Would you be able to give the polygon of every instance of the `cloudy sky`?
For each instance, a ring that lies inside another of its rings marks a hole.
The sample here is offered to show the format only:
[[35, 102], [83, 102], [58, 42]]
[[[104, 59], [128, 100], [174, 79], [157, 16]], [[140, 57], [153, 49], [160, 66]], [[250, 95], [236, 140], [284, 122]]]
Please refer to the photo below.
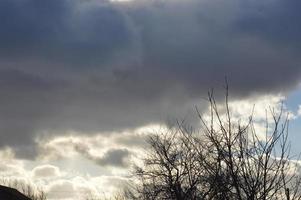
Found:
[[150, 133], [164, 130], [176, 119], [186, 119], [192, 124], [198, 124], [193, 108], [196, 104], [202, 112], [206, 112], [207, 105], [205, 99], [208, 89], [215, 88], [218, 100], [224, 95], [225, 76], [228, 80], [231, 96], [231, 104], [235, 113], [244, 115], [250, 112], [255, 103], [257, 120], [265, 119], [265, 111], [269, 106], [279, 109], [283, 100], [285, 109], [292, 114], [290, 131], [294, 153], [301, 150], [299, 146], [301, 126], [301, 22], [301, 0], [293, 0], [125, 0], [121, 1], [97, 0], [1, 0], [0, 7], [0, 159], [0, 176], [22, 179], [39, 185], [45, 189], [50, 199], [64, 200], [77, 198], [88, 191], [110, 195], [128, 180], [128, 171], [134, 162], [138, 162], [140, 153], [145, 146], [145, 137]]

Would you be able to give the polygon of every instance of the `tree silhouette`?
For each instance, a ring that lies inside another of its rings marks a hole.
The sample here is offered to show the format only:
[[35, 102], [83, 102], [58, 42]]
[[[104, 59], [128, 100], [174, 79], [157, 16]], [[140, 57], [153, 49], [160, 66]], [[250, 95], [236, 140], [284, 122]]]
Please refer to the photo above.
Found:
[[299, 189], [300, 177], [297, 172], [298, 168], [298, 163], [290, 157], [290, 145], [288, 141], [288, 117], [282, 109], [278, 114], [272, 109], [268, 110], [272, 116], [272, 123], [266, 121], [265, 133], [258, 133], [255, 127], [252, 113], [248, 116], [240, 116], [248, 119], [246, 124], [238, 120], [234, 120], [229, 107], [228, 88], [226, 88], [224, 107], [224, 112], [220, 111], [212, 91], [208, 93], [208, 97], [210, 116], [205, 119], [196, 108], [197, 113], [202, 125], [201, 131], [196, 131], [182, 122], [178, 122], [176, 127], [166, 132], [151, 135], [148, 141], [151, 147], [146, 156], [142, 167], [136, 167], [135, 174], [139, 181], [134, 190], [127, 193], [128, 199], [158, 200], [205, 200], [209, 199], [216, 200], [220, 199], [227, 200], [233, 199], [242, 200], [270, 200], [283, 199], [290, 200], [301, 199]]

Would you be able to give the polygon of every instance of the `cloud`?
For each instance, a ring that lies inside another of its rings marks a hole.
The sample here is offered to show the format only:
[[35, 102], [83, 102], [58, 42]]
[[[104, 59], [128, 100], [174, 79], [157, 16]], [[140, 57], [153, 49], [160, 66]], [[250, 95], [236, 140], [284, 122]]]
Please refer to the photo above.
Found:
[[[82, 135], [75, 136], [65, 136], [55, 137], [49, 140], [44, 141], [40, 143], [38, 148], [39, 156], [38, 154], [39, 159], [47, 162], [56, 161], [64, 159], [73, 159], [77, 157], [81, 157], [88, 160], [97, 165], [101, 167], [107, 167], [128, 168], [130, 163], [132, 162], [132, 153], [136, 151], [141, 148], [144, 143], [143, 136], [138, 134], [137, 131], [133, 133], [116, 133], [109, 136], [103, 136], [102, 134], [87, 136], [83, 133]], [[42, 166], [42, 169], [39, 168], [34, 170], [34, 174], [36, 171], [45, 174], [49, 172], [49, 170], [56, 170], [51, 167], [47, 166]], [[140, 137], [132, 142], [125, 140], [121, 140], [122, 137], [125, 137], [134, 139]]]
[[78, 176], [71, 179], [59, 179], [51, 183], [46, 187], [47, 193], [47, 197], [51, 200], [69, 200], [93, 198], [93, 199], [104, 198], [113, 198], [114, 194], [117, 194], [123, 186], [127, 184], [127, 179], [121, 177], [115, 176], [103, 176], [90, 178], [86, 178]]
[[102, 63], [104, 64], [106, 59], [110, 59], [113, 54], [122, 51], [122, 46], [127, 46], [131, 38], [131, 33], [125, 20], [121, 12], [109, 4], [101, 1], [95, 8], [95, 3], [76, 0], [75, 1], [63, 0], [64, 1], [56, 0], [49, 2], [39, 2], [32, 0], [19, 2], [18, 0], [11, 1], [5, 0], [1, 2], [1, 16], [2, 28], [0, 32], [0, 40], [3, 45], [0, 49], [2, 60], [27, 60], [34, 56], [34, 60], [50, 62], [76, 65], [81, 63], [85, 65], [90, 65]]
[[257, 2], [254, 6], [251, 1], [246, 1], [244, 8], [244, 12], [241, 18], [237, 20], [238, 28], [247, 34], [254, 34], [259, 35], [263, 38], [273, 43], [278, 46], [289, 46], [297, 48], [300, 48], [301, 42], [300, 40], [296, 40], [296, 36], [300, 33], [301, 29], [301, 25], [296, 23], [297, 19], [301, 16], [299, 12], [296, 12], [301, 5], [299, 0], [291, 0], [287, 1], [276, 1], [276, 3], [272, 1]]
[[300, 116], [301, 116], [301, 105], [299, 105], [298, 108], [297, 115]]
[[65, 180], [59, 180], [57, 181], [52, 183], [48, 188], [47, 193], [49, 194], [49, 198], [52, 199], [63, 199], [65, 200], [74, 198], [78, 195], [76, 189], [74, 185], [71, 181]]
[[61, 174], [59, 168], [55, 166], [49, 165], [41, 165], [43, 166], [38, 166], [36, 167], [32, 170], [33, 178], [48, 178], [61, 176], [59, 175]]
[[0, 150], [0, 158], [2, 162], [0, 164], [0, 182], [4, 183], [6, 178], [9, 177], [15, 178], [26, 177], [27, 174], [25, 169], [24, 168], [24, 162], [25, 161], [16, 159], [15, 156], [14, 151], [10, 148], [7, 148]]
[[91, 147], [87, 146], [86, 146], [82, 143], [77, 143], [74, 147], [76, 152], [80, 153], [82, 155], [88, 159], [94, 162], [98, 165], [106, 167], [106, 166], [113, 167], [118, 167], [125, 168], [129, 166], [130, 160], [130, 155], [131, 155], [130, 151], [124, 148], [125, 149], [117, 149], [111, 148], [104, 152], [102, 156], [94, 155], [96, 154], [91, 153]]
[[126, 149], [112, 149], [105, 153], [104, 156], [97, 160], [97, 164], [104, 166], [110, 166], [123, 167], [128, 166], [129, 162], [129, 160], [130, 152]]
[[103, 166], [118, 167], [126, 167], [129, 165], [130, 161], [130, 155], [131, 153], [126, 149], [110, 149], [105, 152], [101, 157], [93, 154], [92, 152], [91, 154], [91, 148], [83, 143], [77, 143], [74, 147], [76, 152], [77, 152], [84, 156], [90, 160], [94, 161], [97, 165]]
[[119, 3], [106, 1], [54, 0], [49, 2], [30, 0], [23, 1], [15, 0], [3, 0], [0, 7], [0, 56], [0, 146], [13, 146], [18, 157], [33, 158], [38, 154], [34, 143], [45, 133], [56, 134], [72, 130], [88, 134], [93, 133], [116, 131], [134, 128], [145, 125], [163, 123], [171, 116], [176, 118], [190, 116], [194, 106], [210, 87], [221, 88], [225, 76], [228, 77], [232, 95], [236, 98], [244, 98], [253, 95], [285, 93], [294, 88], [300, 81], [301, 70], [300, 65], [300, 26], [298, 22], [300, 3], [296, 0], [288, 0], [284, 2], [280, 0], [262, 2], [233, 0], [225, 1], [216, 0], [208, 1], [191, 0], [183, 1], [176, 0], [134, 1]]
[[[255, 131], [258, 138], [262, 140], [266, 140], [266, 137], [271, 135], [275, 126], [274, 121], [274, 117], [278, 117], [281, 116], [279, 123], [285, 124], [286, 119], [290, 120], [294, 120], [298, 117], [295, 111], [288, 108], [285, 102], [286, 100], [285, 96], [279, 94], [277, 95], [264, 95], [245, 99], [233, 100], [229, 99], [228, 105], [230, 113], [232, 125], [237, 128], [239, 126], [247, 126], [250, 122], [250, 117], [252, 117], [252, 130], [249, 128], [249, 132]], [[225, 102], [217, 103], [217, 108], [222, 121], [227, 121], [227, 112]], [[203, 115], [204, 118], [207, 124], [211, 124], [211, 113], [209, 108]], [[215, 119], [214, 124], [215, 128], [218, 130], [220, 126], [219, 121]]]
[[[0, 158], [2, 162], [0, 164], [0, 184], [18, 188], [21, 192], [29, 186], [34, 190], [44, 191], [47, 195], [47, 199], [54, 200], [67, 200], [86, 199], [89, 193], [98, 198], [104, 198], [104, 193], [108, 198], [120, 191], [120, 188], [125, 185], [128, 179], [123, 175], [112, 172], [110, 175], [92, 175], [86, 162], [82, 170], [79, 165], [74, 165], [72, 169], [68, 169], [68, 163], [71, 159], [62, 160], [54, 165], [45, 165], [38, 162], [30, 162], [18, 159], [14, 155], [12, 149], [7, 149], [5, 150], [0, 150]], [[65, 163], [62, 165], [59, 164], [61, 162]], [[96, 170], [100, 170], [98, 166]], [[60, 165], [59, 168], [56, 164]]]

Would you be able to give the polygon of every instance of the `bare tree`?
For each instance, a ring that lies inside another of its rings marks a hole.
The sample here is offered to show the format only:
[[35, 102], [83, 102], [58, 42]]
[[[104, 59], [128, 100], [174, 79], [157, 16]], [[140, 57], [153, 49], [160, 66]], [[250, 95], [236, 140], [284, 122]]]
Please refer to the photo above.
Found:
[[128, 195], [133, 199], [154, 200], [158, 199], [179, 200], [225, 199], [252, 200], [301, 199], [299, 189], [300, 177], [297, 173], [298, 165], [290, 156], [290, 145], [288, 141], [288, 118], [282, 110], [278, 114], [271, 108], [272, 122], [266, 121], [265, 133], [258, 133], [255, 127], [252, 112], [247, 118], [247, 123], [243, 124], [239, 121], [234, 121], [229, 107], [228, 92], [228, 87], [224, 105], [224, 112], [220, 111], [212, 92], [208, 94], [210, 117], [205, 119], [196, 108], [196, 110], [203, 127], [201, 131], [196, 131], [182, 123], [178, 123], [177, 127], [167, 132], [155, 134], [149, 138], [150, 150], [145, 158], [143, 167], [137, 167], [135, 173], [139, 180], [136, 190]]
[[0, 180], [0, 184], [5, 186], [17, 189], [18, 191], [22, 193], [29, 198], [33, 200], [45, 200], [47, 199], [46, 194], [43, 190], [31, 184], [23, 182], [23, 181], [4, 178]]

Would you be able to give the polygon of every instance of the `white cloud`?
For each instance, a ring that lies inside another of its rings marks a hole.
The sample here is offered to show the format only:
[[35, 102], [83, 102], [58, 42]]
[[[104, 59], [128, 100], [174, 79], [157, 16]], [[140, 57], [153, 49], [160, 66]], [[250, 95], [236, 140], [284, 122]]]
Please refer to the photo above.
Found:
[[298, 108], [297, 114], [300, 118], [301, 114], [301, 105], [299, 105]]
[[5, 149], [1, 150], [0, 151], [0, 161], [1, 159], [0, 166], [0, 177], [6, 178], [9, 177], [15, 178], [16, 177], [26, 177], [27, 175], [27, 174], [24, 169], [24, 162], [15, 158], [15, 155], [12, 149], [8, 148]]
[[59, 177], [61, 174], [59, 168], [55, 166], [51, 165], [41, 165], [43, 166], [39, 166], [35, 167], [32, 171], [32, 174], [33, 178], [48, 178]]
[[46, 191], [48, 195], [49, 200], [80, 200], [84, 199], [88, 196], [104, 197], [108, 197], [108, 198], [121, 191], [121, 190], [126, 183], [128, 179], [122, 177], [116, 176], [110, 176], [88, 177], [77, 176], [71, 179], [60, 179], [51, 183], [46, 187]]
[[[254, 124], [254, 128], [258, 136], [263, 139], [265, 138], [266, 130], [266, 124], [270, 125], [268, 131], [272, 130], [273, 126], [273, 115], [277, 116], [282, 112], [283, 121], [287, 116], [289, 120], [294, 120], [297, 116], [294, 111], [290, 110], [286, 107], [285, 101], [286, 97], [280, 93], [275, 95], [271, 95], [251, 96], [251, 97], [238, 100], [233, 100], [229, 99], [229, 107], [232, 123], [235, 124], [245, 125], [249, 123], [249, 118], [252, 117]], [[221, 119], [226, 119], [226, 111], [225, 104], [222, 103], [217, 105]], [[204, 115], [204, 119], [209, 123], [210, 119], [209, 109]], [[219, 126], [217, 120], [215, 126]]]
[[77, 195], [76, 190], [73, 183], [70, 181], [64, 180], [60, 180], [55, 182], [48, 186], [47, 191], [48, 197], [51, 199], [58, 199], [65, 200], [75, 198]]
[[[38, 155], [38, 159], [47, 162], [56, 161], [64, 159], [71, 159], [80, 156], [93, 161], [100, 160], [99, 164], [103, 163], [104, 159], [107, 161], [111, 159], [107, 157], [111, 155], [111, 154], [120, 155], [120, 153], [127, 157], [127, 155], [134, 154], [134, 158], [140, 155], [141, 150], [145, 148], [146, 144], [146, 140], [149, 134], [163, 132], [167, 130], [166, 126], [152, 124], [152, 125], [140, 127], [136, 129], [127, 129], [119, 132], [101, 133], [97, 133], [89, 135], [85, 135], [85, 133], [71, 131], [66, 133], [62, 133], [61, 136], [56, 136], [52, 138], [42, 139], [37, 140], [39, 147]], [[59, 135], [58, 133], [53, 135]], [[129, 159], [132, 159], [130, 155]]]

